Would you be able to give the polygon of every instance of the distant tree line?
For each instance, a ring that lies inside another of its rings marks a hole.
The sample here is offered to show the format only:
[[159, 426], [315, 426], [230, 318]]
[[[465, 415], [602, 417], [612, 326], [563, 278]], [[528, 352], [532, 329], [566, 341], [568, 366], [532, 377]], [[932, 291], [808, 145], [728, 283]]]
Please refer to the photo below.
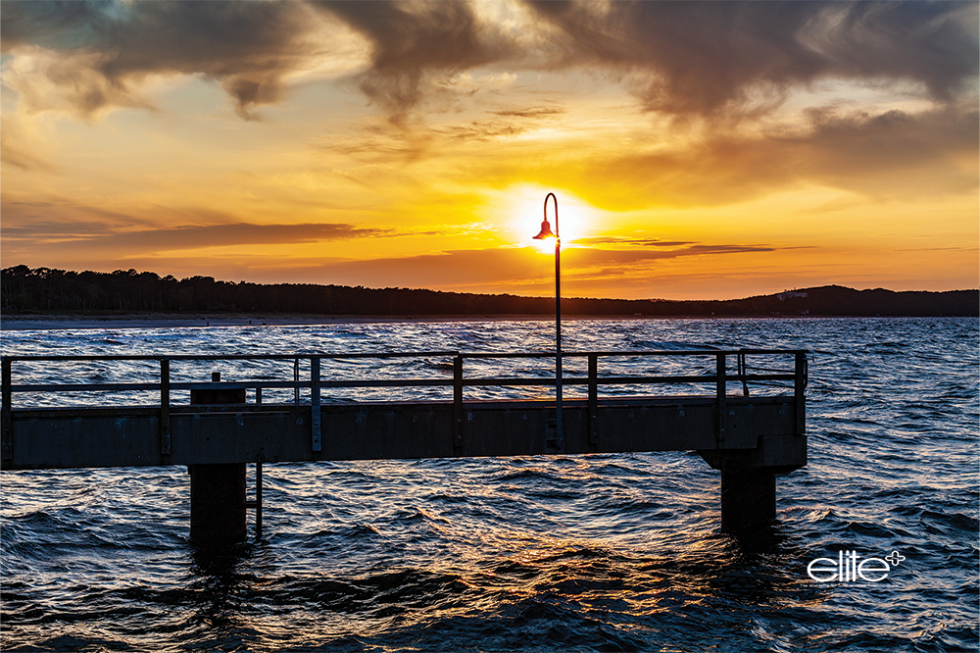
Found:
[[[413, 315], [548, 314], [554, 311], [554, 299], [515, 296], [445, 292], [419, 289], [394, 288], [376, 289], [335, 285], [295, 284], [265, 284], [219, 281], [207, 276], [195, 276], [182, 279], [133, 270], [118, 270], [111, 273], [85, 271], [77, 272], [46, 268], [32, 269], [24, 265], [0, 270], [0, 290], [3, 296], [2, 305], [5, 310], [28, 312], [172, 312], [177, 313], [228, 312], [295, 313], [342, 315]], [[632, 306], [651, 302], [584, 300], [596, 303], [596, 309], [605, 313], [634, 312]]]
[[[335, 285], [297, 284], [263, 284], [219, 281], [203, 275], [179, 279], [131, 269], [112, 272], [79, 272], [22, 266], [0, 269], [0, 305], [6, 313], [243, 313], [297, 313], [334, 315], [408, 316], [467, 315], [553, 315], [555, 299], [501, 294], [476, 294], [400, 288], [376, 289]], [[919, 316], [980, 316], [980, 290], [962, 290], [943, 292], [897, 292], [881, 289], [859, 291], [839, 286], [826, 286], [789, 293], [720, 301], [685, 301], [570, 298], [561, 300], [563, 315], [630, 316], [756, 316], [760, 315]]]

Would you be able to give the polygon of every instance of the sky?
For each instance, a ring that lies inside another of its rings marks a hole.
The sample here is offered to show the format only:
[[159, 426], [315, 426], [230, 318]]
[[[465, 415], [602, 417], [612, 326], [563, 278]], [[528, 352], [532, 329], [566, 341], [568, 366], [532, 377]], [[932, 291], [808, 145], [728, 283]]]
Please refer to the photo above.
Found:
[[[0, 264], [80, 270], [134, 269], [182, 278], [201, 274], [228, 281], [336, 284], [547, 296], [554, 293], [554, 247], [535, 241], [550, 191], [557, 199], [563, 296], [724, 300], [827, 284], [898, 290], [948, 290], [980, 287], [980, 117], [978, 113], [978, 3], [926, 1], [533, 2], [501, 0], [404, 2], [3, 0], [0, 5]], [[555, 228], [555, 203], [548, 202], [547, 217]]]

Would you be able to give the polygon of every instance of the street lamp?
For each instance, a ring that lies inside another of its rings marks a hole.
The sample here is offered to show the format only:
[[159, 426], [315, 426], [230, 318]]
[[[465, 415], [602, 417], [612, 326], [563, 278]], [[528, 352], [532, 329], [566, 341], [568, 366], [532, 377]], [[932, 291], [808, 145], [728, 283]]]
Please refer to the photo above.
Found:
[[[560, 241], [558, 217], [558, 206], [557, 199], [554, 193], [549, 192], [544, 201], [544, 219], [541, 225], [541, 230], [533, 239], [544, 240], [553, 238], [555, 242], [555, 284], [556, 290], [555, 294], [556, 318], [556, 429], [559, 449], [564, 450], [564, 443], [562, 423], [562, 362], [561, 339], [561, 303], [560, 280]], [[552, 233], [547, 217], [547, 210], [548, 198], [554, 199], [555, 231]]]

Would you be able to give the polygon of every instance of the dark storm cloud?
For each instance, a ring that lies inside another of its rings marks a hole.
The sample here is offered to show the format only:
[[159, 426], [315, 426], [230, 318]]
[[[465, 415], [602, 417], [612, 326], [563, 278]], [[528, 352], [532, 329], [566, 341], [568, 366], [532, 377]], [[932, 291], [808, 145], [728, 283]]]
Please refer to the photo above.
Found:
[[103, 10], [109, 8], [110, 2], [88, 2], [81, 0], [51, 0], [46, 2], [8, 1], [0, 3], [2, 10], [0, 24], [0, 53], [5, 53], [12, 48], [27, 43], [41, 45], [47, 47], [76, 47], [83, 44], [85, 34], [104, 20]]
[[822, 78], [841, 77], [862, 81], [907, 80], [923, 83], [933, 98], [948, 100], [963, 83], [976, 78], [978, 67], [977, 8], [975, 3], [947, 2], [624, 2], [528, 2], [542, 19], [557, 28], [564, 65], [596, 65], [622, 75], [631, 74], [636, 93], [648, 109], [675, 114], [712, 114], [748, 103], [752, 91], [777, 104], [791, 86], [808, 84]]
[[379, 1], [321, 2], [316, 5], [340, 18], [370, 41], [373, 47], [370, 70], [360, 76], [360, 88], [365, 95], [385, 109], [393, 122], [401, 123], [408, 112], [422, 101], [424, 76], [434, 73], [444, 77], [479, 66], [503, 60], [517, 55], [516, 44], [494, 25], [480, 22], [469, 3], [440, 1], [426, 2]]
[[253, 107], [281, 100], [283, 75], [299, 67], [315, 49], [305, 40], [310, 28], [310, 12], [305, 5], [287, 2], [215, 2], [171, 1], [124, 3], [93, 3], [3, 2], [4, 48], [25, 44], [39, 44], [58, 52], [58, 58], [42, 71], [49, 81], [62, 89], [74, 109], [88, 116], [109, 105], [149, 106], [132, 90], [151, 74], [199, 74], [219, 82], [234, 100], [237, 112], [244, 118], [251, 118]]
[[[221, 84], [243, 118], [252, 117], [254, 107], [282, 100], [285, 76], [308, 65], [332, 45], [314, 41], [313, 31], [322, 17], [339, 20], [363, 36], [372, 47], [368, 69], [356, 78], [360, 90], [398, 125], [431, 94], [450, 92], [452, 76], [478, 67], [507, 65], [512, 69], [550, 71], [573, 68], [601, 70], [626, 83], [648, 109], [676, 115], [714, 115], [765, 110], [778, 104], [790, 89], [833, 77], [868, 83], [919, 82], [932, 99], [952, 100], [964, 84], [975, 84], [978, 71], [977, 3], [917, 1], [897, 2], [528, 2], [537, 23], [517, 36], [479, 16], [472, 3], [451, 1], [297, 2], [173, 1], [159, 2], [4, 2], [0, 26], [4, 51], [37, 44], [58, 54], [41, 73], [59, 88], [80, 114], [91, 115], [107, 105], [148, 107], [135, 90], [149, 74], [200, 74]], [[521, 117], [518, 113], [498, 113], [498, 117]]]
[[979, 71], [976, 4], [955, 2], [699, 2], [549, 2], [528, 2], [542, 24], [552, 27], [518, 42], [496, 26], [480, 21], [468, 2], [325, 2], [317, 4], [365, 36], [374, 46], [370, 70], [361, 77], [360, 89], [398, 122], [424, 99], [426, 74], [447, 75], [490, 64], [509, 64], [515, 69], [553, 70], [577, 67], [600, 67], [625, 80], [649, 109], [675, 114], [714, 114], [724, 111], [769, 108], [783, 99], [789, 88], [838, 77], [874, 83], [884, 80], [921, 82], [933, 99], [949, 100], [963, 84], [975, 79]]

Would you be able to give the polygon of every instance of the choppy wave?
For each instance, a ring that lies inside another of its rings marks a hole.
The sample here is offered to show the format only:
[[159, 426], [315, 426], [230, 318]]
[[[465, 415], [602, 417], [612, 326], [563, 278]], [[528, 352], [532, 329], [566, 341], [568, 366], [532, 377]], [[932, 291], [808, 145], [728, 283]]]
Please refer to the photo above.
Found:
[[[3, 472], [1, 512], [2, 650], [81, 651], [498, 651], [957, 651], [977, 649], [977, 539], [978, 331], [976, 319], [800, 320], [577, 321], [565, 326], [567, 350], [738, 347], [808, 348], [811, 352], [808, 404], [809, 465], [778, 480], [779, 523], [773, 541], [749, 544], [718, 533], [719, 478], [696, 454], [680, 453], [265, 465], [265, 537], [218, 556], [195, 550], [188, 542], [187, 471], [176, 468]], [[550, 351], [554, 331], [548, 322], [435, 323], [90, 331], [2, 332], [3, 353], [231, 353], [396, 351]], [[820, 583], [807, 578], [806, 564], [842, 549], [878, 557], [897, 551], [906, 558], [883, 583]], [[94, 382], [107, 378], [146, 379], [153, 365], [122, 368], [86, 363], [72, 369]], [[446, 362], [435, 358], [397, 362], [390, 373], [444, 378]], [[377, 361], [337, 361], [333, 373], [353, 377], [376, 370]], [[293, 374], [290, 362], [250, 366], [247, 373], [279, 378]], [[548, 362], [522, 362], [520, 372], [549, 374]], [[61, 371], [37, 365], [34, 380], [58, 379]], [[474, 376], [498, 363], [467, 359]], [[190, 366], [176, 373], [197, 379], [211, 370]]]

